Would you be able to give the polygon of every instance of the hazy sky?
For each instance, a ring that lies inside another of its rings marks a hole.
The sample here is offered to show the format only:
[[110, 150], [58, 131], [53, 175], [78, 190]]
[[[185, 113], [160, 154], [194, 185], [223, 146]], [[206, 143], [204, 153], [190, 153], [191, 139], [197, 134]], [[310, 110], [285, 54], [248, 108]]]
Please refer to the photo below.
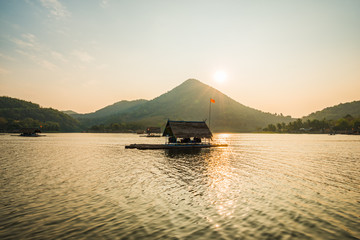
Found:
[[[51, 107], [61, 110], [72, 110], [82, 113], [91, 112], [121, 100], [152, 99], [170, 90], [189, 78], [195, 78], [219, 90], [244, 105], [268, 112], [300, 117], [332, 105], [360, 99], [360, 0], [266, 0], [262, 1], [190, 0], [130, 0], [126, 1], [112, 0], [65, 0], [1, 0], [0, 6], [0, 94], [35, 102], [44, 107]], [[227, 78], [222, 82], [214, 81], [216, 71], [223, 71]]]

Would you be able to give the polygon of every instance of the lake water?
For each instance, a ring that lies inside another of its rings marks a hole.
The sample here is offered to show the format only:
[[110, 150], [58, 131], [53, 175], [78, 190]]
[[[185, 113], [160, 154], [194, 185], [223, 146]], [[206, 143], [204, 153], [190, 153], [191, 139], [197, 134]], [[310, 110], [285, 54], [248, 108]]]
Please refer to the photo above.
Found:
[[0, 239], [288, 239], [360, 239], [360, 136], [329, 135], [245, 134], [217, 134], [214, 139], [230, 144], [225, 148], [202, 149], [197, 151], [142, 150], [123, 148], [128, 143], [163, 143], [163, 138], [144, 138], [131, 134], [77, 134], [49, 134], [45, 137], [29, 138], [0, 135]]

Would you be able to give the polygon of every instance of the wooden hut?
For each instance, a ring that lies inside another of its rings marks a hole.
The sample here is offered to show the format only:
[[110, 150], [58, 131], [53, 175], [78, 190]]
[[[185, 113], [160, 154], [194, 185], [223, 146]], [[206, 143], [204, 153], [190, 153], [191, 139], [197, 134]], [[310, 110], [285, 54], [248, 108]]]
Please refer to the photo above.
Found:
[[212, 134], [210, 130], [204, 121], [172, 121], [168, 120], [163, 135], [164, 136], [168, 137], [168, 144], [182, 143], [189, 144], [194, 143], [192, 144], [206, 143], [210, 143], [211, 137], [212, 139]]

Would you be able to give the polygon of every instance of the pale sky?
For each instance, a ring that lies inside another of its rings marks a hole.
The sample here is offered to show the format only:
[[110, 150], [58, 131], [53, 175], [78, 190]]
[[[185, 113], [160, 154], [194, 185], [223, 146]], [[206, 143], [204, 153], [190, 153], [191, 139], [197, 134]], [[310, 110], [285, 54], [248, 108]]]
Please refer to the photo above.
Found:
[[[189, 78], [195, 78], [215, 88], [244, 105], [267, 112], [301, 117], [329, 106], [360, 99], [360, 0], [354, 0], [250, 0], [246, 1], [206, 0], [130, 0], [126, 1], [112, 0], [10, 0], [0, 0], [0, 96], [10, 96], [37, 103], [44, 107], [51, 107], [61, 110], [73, 110], [80, 113], [92, 112], [121, 100], [152, 99], [170, 90]], [[223, 82], [214, 81], [214, 75], [221, 70]]]

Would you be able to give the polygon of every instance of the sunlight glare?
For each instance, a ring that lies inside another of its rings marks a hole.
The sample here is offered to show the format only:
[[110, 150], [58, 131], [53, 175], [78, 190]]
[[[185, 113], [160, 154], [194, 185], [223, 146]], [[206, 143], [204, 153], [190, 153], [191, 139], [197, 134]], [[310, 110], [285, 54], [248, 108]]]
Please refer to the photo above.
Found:
[[222, 83], [227, 79], [227, 75], [226, 72], [219, 70], [220, 71], [216, 71], [214, 75], [214, 80], [218, 83]]

